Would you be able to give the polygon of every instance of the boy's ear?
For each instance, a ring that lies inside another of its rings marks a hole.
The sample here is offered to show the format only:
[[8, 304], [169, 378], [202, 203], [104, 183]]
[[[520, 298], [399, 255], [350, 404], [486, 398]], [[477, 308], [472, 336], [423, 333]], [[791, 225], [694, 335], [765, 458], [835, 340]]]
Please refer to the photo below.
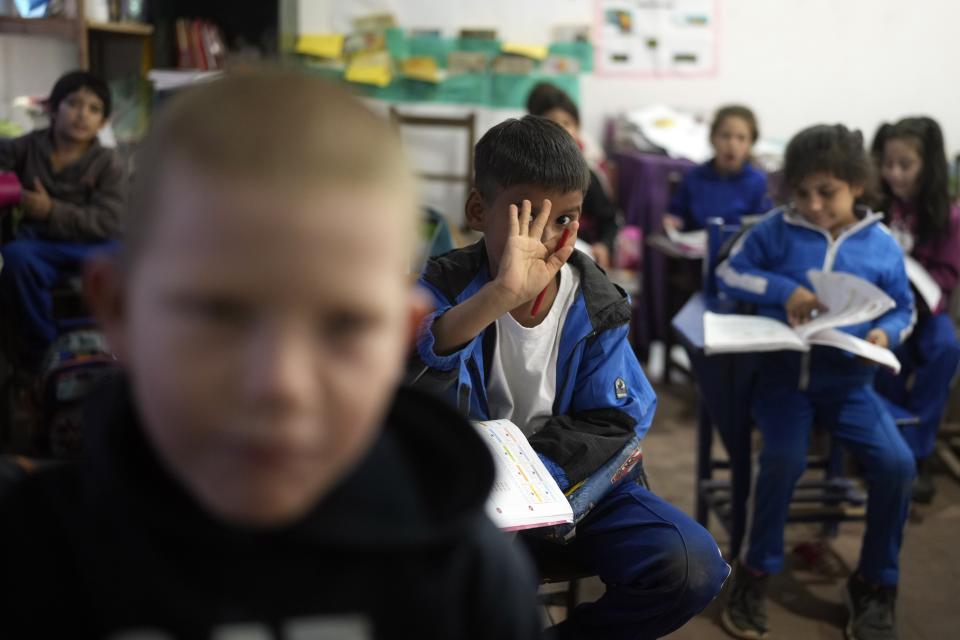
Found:
[[851, 184], [851, 192], [855, 199], [859, 199], [864, 195], [865, 191], [865, 185], [861, 184]]
[[480, 232], [484, 231], [486, 204], [483, 197], [476, 188], [471, 188], [465, 204], [465, 221], [467, 225], [471, 230]]
[[106, 336], [108, 344], [115, 355], [122, 360], [126, 353], [125, 316], [125, 306], [123, 280], [121, 269], [116, 259], [108, 256], [95, 256], [86, 263], [84, 273], [84, 292], [87, 304], [94, 315], [98, 324]]

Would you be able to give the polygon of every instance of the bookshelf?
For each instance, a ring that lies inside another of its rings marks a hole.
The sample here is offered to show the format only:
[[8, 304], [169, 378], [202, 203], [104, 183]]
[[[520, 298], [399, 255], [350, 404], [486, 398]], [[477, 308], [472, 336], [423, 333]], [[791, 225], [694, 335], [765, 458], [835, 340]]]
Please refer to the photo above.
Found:
[[132, 22], [92, 22], [79, 17], [35, 18], [24, 18], [8, 16], [0, 16], [0, 34], [60, 38], [75, 41], [77, 52], [78, 67], [84, 70], [91, 70], [91, 47], [96, 48], [109, 46], [109, 40], [120, 38], [126, 39], [133, 38], [141, 39], [141, 62], [140, 67], [144, 76], [149, 69], [152, 52], [150, 41], [154, 30], [152, 25]]
[[46, 36], [65, 38], [75, 38], [80, 27], [77, 20], [70, 18], [42, 18], [30, 19], [6, 16], [0, 16], [0, 33], [7, 34], [23, 35]]
[[87, 21], [86, 26], [89, 31], [94, 31], [137, 36], [151, 36], [154, 30], [153, 26], [148, 24], [133, 22], [97, 22]]

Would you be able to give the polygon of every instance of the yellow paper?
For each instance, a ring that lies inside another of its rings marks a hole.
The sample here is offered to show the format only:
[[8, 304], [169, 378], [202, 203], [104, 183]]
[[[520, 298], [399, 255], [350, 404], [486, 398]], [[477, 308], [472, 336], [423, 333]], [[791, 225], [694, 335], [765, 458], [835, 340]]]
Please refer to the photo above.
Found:
[[421, 57], [412, 57], [403, 61], [402, 66], [402, 71], [403, 75], [409, 78], [422, 81], [437, 83], [441, 80], [435, 58], [428, 56]]
[[302, 35], [297, 39], [296, 52], [323, 58], [340, 59], [343, 53], [344, 36], [341, 34], [315, 34], [313, 35]]
[[355, 56], [345, 71], [345, 79], [350, 82], [373, 85], [383, 87], [389, 85], [392, 79], [389, 55], [385, 51]]
[[548, 54], [548, 47], [544, 45], [532, 45], [517, 43], [504, 43], [501, 49], [502, 53], [518, 55], [530, 58], [536, 60], [542, 60], [546, 58]]

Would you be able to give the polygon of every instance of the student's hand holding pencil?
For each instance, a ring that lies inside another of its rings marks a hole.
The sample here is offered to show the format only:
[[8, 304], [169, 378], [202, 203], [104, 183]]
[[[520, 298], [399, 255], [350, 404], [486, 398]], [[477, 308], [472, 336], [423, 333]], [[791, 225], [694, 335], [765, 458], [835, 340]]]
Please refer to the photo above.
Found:
[[578, 225], [576, 221], [570, 222], [556, 239], [551, 236], [544, 245], [544, 232], [550, 220], [551, 202], [545, 199], [537, 217], [532, 219], [532, 206], [530, 200], [524, 200], [519, 208], [514, 204], [502, 215], [509, 215], [506, 238], [497, 268], [497, 276], [476, 293], [453, 307], [434, 321], [432, 331], [435, 339], [434, 350], [438, 355], [447, 355], [461, 348], [502, 315], [533, 301], [549, 284], [572, 254]]
[[532, 219], [532, 203], [528, 200], [523, 200], [519, 209], [516, 205], [510, 205], [510, 223], [509, 232], [500, 262], [498, 273], [494, 282], [505, 297], [509, 299], [510, 309], [522, 305], [537, 297], [557, 274], [562, 266], [573, 253], [578, 221], [571, 222], [566, 229], [567, 233], [549, 249], [542, 241], [545, 228], [550, 219], [552, 203], [545, 199], [537, 216]]
[[790, 326], [797, 326], [805, 323], [815, 318], [818, 313], [827, 309], [819, 300], [813, 292], [802, 286], [798, 286], [793, 292], [785, 304], [785, 308]]

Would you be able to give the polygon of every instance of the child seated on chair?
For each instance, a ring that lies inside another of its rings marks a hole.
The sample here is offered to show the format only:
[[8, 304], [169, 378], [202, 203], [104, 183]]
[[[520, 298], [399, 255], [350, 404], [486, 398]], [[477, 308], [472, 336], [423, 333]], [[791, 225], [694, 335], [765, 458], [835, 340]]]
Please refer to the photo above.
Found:
[[[814, 422], [829, 430], [863, 466], [869, 487], [866, 528], [859, 565], [845, 590], [850, 611], [846, 637], [856, 640], [895, 639], [894, 611], [899, 554], [915, 470], [913, 458], [890, 415], [872, 387], [877, 369], [836, 348], [814, 346], [809, 355], [790, 351], [763, 354], [753, 406], [754, 417], [763, 436], [748, 547], [735, 572], [729, 599], [722, 616], [723, 627], [737, 638], [765, 638], [767, 631], [764, 597], [768, 575], [784, 569], [784, 529], [794, 488], [805, 467], [811, 429]], [[860, 134], [840, 125], [819, 125], [800, 132], [790, 141], [785, 154], [785, 178], [793, 196], [793, 204], [776, 211], [750, 230], [717, 271], [719, 288], [732, 298], [758, 305], [758, 313], [795, 325], [808, 321], [822, 307], [812, 289], [807, 273], [811, 269], [852, 273], [876, 285], [894, 299], [896, 307], [874, 321], [842, 329], [882, 347], [897, 348], [912, 330], [915, 309], [900, 250], [878, 214], [857, 202], [872, 185], [873, 171]]]
[[315, 77], [282, 71], [255, 70], [202, 84], [173, 98], [160, 113], [145, 144], [120, 263], [96, 261], [88, 271], [87, 293], [126, 373], [100, 400], [86, 462], [32, 475], [0, 504], [1, 626], [5, 637], [116, 638], [538, 638], [540, 631], [534, 572], [483, 511], [495, 474], [487, 448], [473, 428], [442, 402], [415, 390], [396, 390], [415, 328], [426, 311], [405, 275], [415, 252], [415, 187], [392, 129], [344, 91]]
[[716, 113], [710, 127], [710, 141], [715, 153], [714, 158], [689, 170], [684, 176], [669, 204], [669, 211], [664, 217], [663, 223], [666, 228], [694, 230], [705, 228], [707, 218], [718, 217], [731, 224], [739, 224], [743, 216], [766, 213], [772, 206], [765, 173], [751, 164], [752, 147], [760, 136], [756, 118], [749, 108], [737, 104], [720, 108]]
[[3, 263], [0, 273], [0, 303], [10, 325], [9, 331], [19, 347], [11, 356], [25, 369], [32, 370], [38, 365], [43, 352], [56, 336], [48, 289], [66, 274], [79, 274], [82, 262], [93, 252], [104, 249], [120, 232], [126, 178], [121, 160], [115, 151], [100, 145], [96, 136], [111, 114], [111, 94], [105, 82], [90, 72], [75, 71], [62, 76], [55, 84], [47, 101], [51, 122], [50, 127], [36, 130], [18, 138], [0, 140], [0, 170], [15, 172], [22, 186], [21, 207], [24, 215], [16, 230], [15, 239], [0, 247]]
[[[438, 306], [421, 329], [413, 374], [418, 384], [444, 394], [475, 419], [510, 419], [521, 428], [564, 492], [589, 479], [632, 440], [644, 436], [652, 421], [657, 400], [627, 340], [630, 306], [628, 297], [587, 257], [573, 249], [584, 193], [590, 182], [588, 168], [575, 142], [560, 125], [544, 118], [528, 116], [499, 123], [484, 135], [475, 148], [475, 184], [464, 207], [467, 225], [485, 235], [480, 242], [429, 261], [421, 281]], [[632, 481], [615, 482], [608, 476], [605, 492], [578, 524], [570, 547], [582, 566], [597, 573], [608, 589], [598, 602], [579, 606], [558, 629], [560, 638], [656, 638], [677, 629], [709, 603], [719, 591], [729, 571], [709, 533], [683, 513]], [[539, 308], [535, 299], [545, 291]], [[562, 241], [565, 228], [573, 233]]]
[[937, 308], [930, 308], [917, 296], [918, 324], [912, 335], [896, 352], [903, 366], [898, 376], [882, 370], [878, 375], [877, 388], [880, 393], [919, 417], [919, 424], [901, 431], [917, 461], [918, 475], [913, 488], [913, 499], [920, 503], [930, 503], [934, 497], [935, 489], [927, 460], [933, 453], [939, 428], [960, 363], [960, 341], [947, 307], [960, 275], [960, 206], [951, 202], [947, 162], [941, 129], [935, 120], [927, 117], [913, 117], [882, 126], [874, 139], [873, 152], [881, 173], [887, 221], [901, 248], [925, 269], [940, 288], [941, 300]]

